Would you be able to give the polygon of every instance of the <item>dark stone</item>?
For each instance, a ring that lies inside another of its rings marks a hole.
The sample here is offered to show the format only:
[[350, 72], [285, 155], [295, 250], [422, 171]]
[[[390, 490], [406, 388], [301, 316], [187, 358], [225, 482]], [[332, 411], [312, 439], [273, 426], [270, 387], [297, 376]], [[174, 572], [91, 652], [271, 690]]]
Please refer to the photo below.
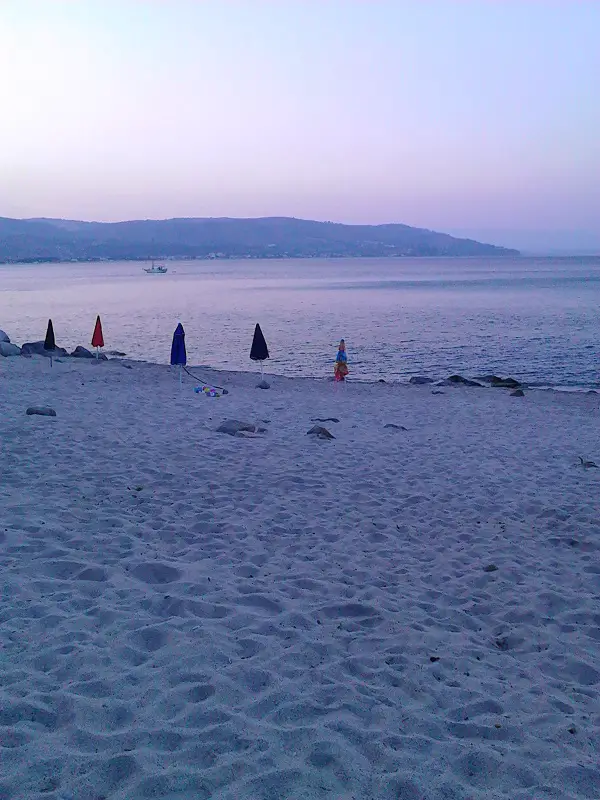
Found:
[[520, 388], [521, 384], [516, 380], [510, 377], [508, 378], [496, 378], [490, 382], [492, 387], [497, 388], [505, 388], [516, 389]]
[[522, 389], [517, 389], [513, 391], [510, 394], [511, 397], [525, 397], [524, 393]]
[[56, 417], [57, 415], [55, 410], [49, 407], [29, 407], [26, 411], [26, 415], [36, 415], [52, 417]]
[[452, 375], [446, 380], [435, 385], [440, 386], [446, 386], [459, 385], [471, 387], [476, 387], [483, 388], [483, 384], [473, 380], [467, 379], [459, 375]]
[[10, 337], [2, 330], [0, 330], [0, 342], [10, 343]]
[[446, 394], [442, 391], [434, 390], [430, 393], [433, 395], [442, 395]]
[[497, 571], [498, 567], [494, 564], [487, 564], [483, 569], [484, 572], [488, 572], [488, 573]]
[[114, 350], [110, 351], [108, 351], [108, 355], [118, 357], [125, 357], [126, 353]]
[[51, 351], [44, 349], [44, 341], [38, 341], [23, 344], [20, 352], [24, 355], [38, 355], [55, 358], [62, 356], [69, 356], [65, 348], [57, 347]]
[[259, 428], [254, 424], [237, 420], [226, 420], [217, 428], [217, 432], [219, 432], [234, 436], [247, 432], [250, 433], [259, 433], [264, 432], [265, 429]]
[[322, 439], [334, 439], [335, 437], [325, 428], [321, 426], [313, 426], [307, 433], [307, 435], [312, 435]]
[[479, 381], [483, 381], [485, 383], [491, 383], [495, 382], [500, 381], [503, 379], [495, 375], [489, 375], [479, 376], [475, 376], [475, 379]]
[[270, 385], [267, 381], [263, 380], [256, 385], [256, 388], [266, 390], [266, 389], [270, 389]]
[[424, 385], [428, 384], [433, 383], [433, 379], [423, 376], [414, 376], [410, 378], [409, 383], [415, 385]]
[[312, 420], [310, 421], [317, 422], [328, 422], [339, 423], [339, 419], [337, 418], [332, 417], [330, 418], [312, 418]]
[[401, 431], [405, 431], [409, 430], [406, 427], [392, 423], [388, 423], [384, 425], [385, 430], [386, 429], [393, 429]]
[[77, 346], [71, 354], [72, 357], [77, 358], [93, 358], [94, 354], [86, 348], [82, 346]]

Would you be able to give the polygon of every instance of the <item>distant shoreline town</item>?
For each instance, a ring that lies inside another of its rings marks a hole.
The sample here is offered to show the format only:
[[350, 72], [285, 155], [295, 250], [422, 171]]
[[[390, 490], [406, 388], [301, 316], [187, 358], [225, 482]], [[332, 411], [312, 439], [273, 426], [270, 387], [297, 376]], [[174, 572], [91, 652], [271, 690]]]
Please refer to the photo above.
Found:
[[210, 218], [198, 219], [144, 220], [113, 223], [105, 223], [50, 219], [20, 219], [0, 218], [0, 263], [35, 263], [170, 260], [361, 258], [519, 256], [519, 251], [399, 224], [379, 225], [347, 225], [336, 223], [274, 217], [251, 219]]

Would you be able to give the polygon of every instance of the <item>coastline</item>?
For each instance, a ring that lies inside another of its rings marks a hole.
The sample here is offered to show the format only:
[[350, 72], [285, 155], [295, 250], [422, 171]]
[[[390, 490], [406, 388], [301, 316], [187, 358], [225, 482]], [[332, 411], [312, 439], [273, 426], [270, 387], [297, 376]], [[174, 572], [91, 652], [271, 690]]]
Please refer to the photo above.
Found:
[[[353, 382], [268, 375], [270, 390], [256, 389], [257, 374], [189, 367], [192, 372], [226, 386], [230, 394], [213, 399], [194, 393], [191, 378], [180, 391], [176, 369], [122, 358], [99, 363], [71, 359], [53, 364], [35, 357], [0, 359], [0, 437], [3, 461], [0, 489], [1, 789], [7, 797], [98, 798], [185, 797], [248, 800], [277, 797], [383, 800], [404, 796], [431, 800], [589, 798], [600, 794], [597, 745], [600, 728], [600, 626], [598, 556], [600, 552], [600, 469], [581, 467], [579, 457], [600, 463], [600, 395], [534, 390], [517, 399], [506, 390]], [[215, 431], [226, 418], [247, 421], [266, 431], [234, 437]], [[25, 416], [27, 406], [52, 406], [57, 418]], [[305, 434], [316, 423], [336, 436], [328, 442]]]

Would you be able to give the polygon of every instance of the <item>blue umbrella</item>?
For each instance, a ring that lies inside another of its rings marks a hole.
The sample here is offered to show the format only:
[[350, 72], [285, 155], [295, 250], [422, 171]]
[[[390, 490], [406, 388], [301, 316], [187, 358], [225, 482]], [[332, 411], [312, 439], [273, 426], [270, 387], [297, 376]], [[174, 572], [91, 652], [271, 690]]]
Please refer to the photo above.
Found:
[[170, 361], [171, 365], [179, 365], [180, 369], [179, 371], [180, 383], [181, 386], [182, 374], [182, 368], [187, 362], [185, 342], [185, 333], [182, 325], [179, 322], [174, 332], [171, 350], [171, 356]]

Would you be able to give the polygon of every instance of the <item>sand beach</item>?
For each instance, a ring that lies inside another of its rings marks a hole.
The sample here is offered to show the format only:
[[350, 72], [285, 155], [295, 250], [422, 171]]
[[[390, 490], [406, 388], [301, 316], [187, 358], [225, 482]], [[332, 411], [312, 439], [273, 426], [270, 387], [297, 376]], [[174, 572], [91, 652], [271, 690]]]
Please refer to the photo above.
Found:
[[[196, 370], [230, 392], [213, 398], [192, 392], [195, 382], [165, 366], [124, 360], [54, 362], [37, 357], [0, 359], [0, 799], [141, 800], [147, 798], [237, 800], [530, 800], [600, 798], [600, 469], [582, 466], [580, 458], [600, 464], [600, 394], [531, 391], [514, 398], [506, 389], [367, 384], [269, 376], [270, 390], [256, 389], [257, 375]], [[251, 422], [264, 431], [232, 437], [216, 430], [224, 419]], [[51, 406], [57, 417], [26, 416], [30, 406]], [[314, 424], [326, 426], [333, 440], [306, 435]]]

